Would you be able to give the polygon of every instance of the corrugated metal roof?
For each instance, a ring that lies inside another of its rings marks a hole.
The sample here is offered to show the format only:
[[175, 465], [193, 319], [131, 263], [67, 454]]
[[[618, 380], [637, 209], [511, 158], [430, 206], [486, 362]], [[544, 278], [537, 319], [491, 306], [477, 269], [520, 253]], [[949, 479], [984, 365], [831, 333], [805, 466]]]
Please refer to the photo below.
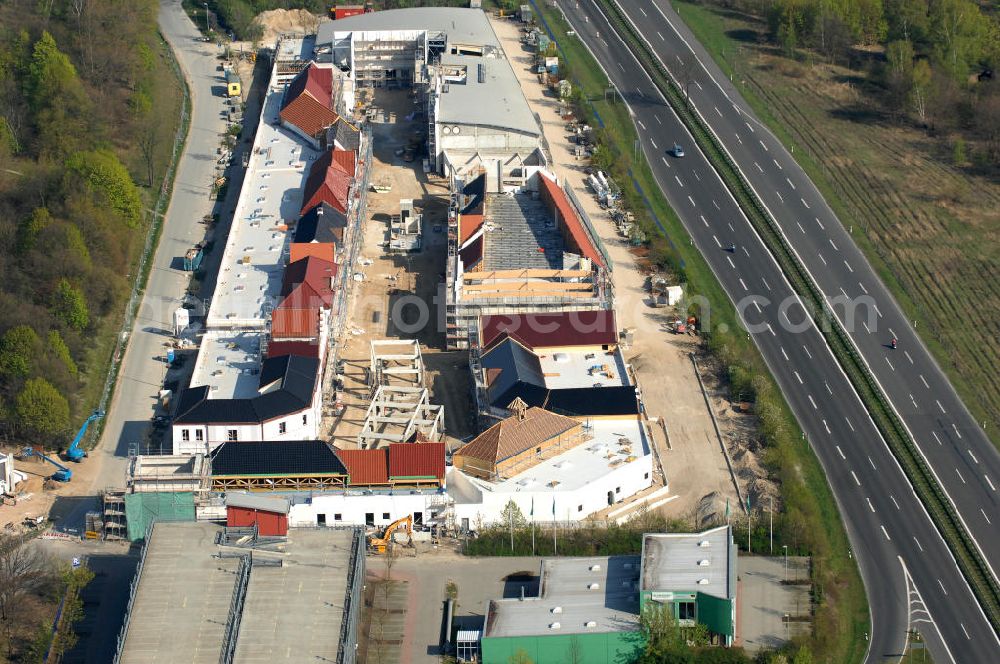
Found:
[[444, 480], [445, 468], [445, 443], [390, 443], [389, 448], [389, 474], [391, 479], [420, 478], [434, 478], [440, 481]]
[[485, 349], [502, 342], [505, 332], [529, 349], [568, 346], [599, 346], [616, 344], [618, 339], [615, 315], [613, 310], [571, 311], [552, 314], [523, 314], [486, 316], [480, 317], [481, 342]]
[[363, 485], [385, 484], [389, 483], [388, 460], [388, 450], [383, 448], [371, 450], [338, 450], [338, 455], [346, 467], [350, 478], [350, 484], [354, 486]]
[[260, 495], [244, 493], [226, 493], [226, 507], [233, 507], [251, 509], [281, 514], [288, 514], [290, 507], [290, 501], [284, 498], [260, 496]]

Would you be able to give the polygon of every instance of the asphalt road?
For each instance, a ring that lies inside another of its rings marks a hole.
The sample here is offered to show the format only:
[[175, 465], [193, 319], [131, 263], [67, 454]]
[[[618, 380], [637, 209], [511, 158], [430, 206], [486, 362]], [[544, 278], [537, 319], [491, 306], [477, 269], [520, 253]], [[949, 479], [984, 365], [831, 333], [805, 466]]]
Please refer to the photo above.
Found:
[[[206, 227], [200, 222], [207, 213], [232, 209], [228, 203], [218, 205], [209, 198], [218, 157], [216, 150], [225, 131], [222, 72], [217, 71], [219, 47], [200, 40], [200, 34], [182, 9], [180, 0], [164, 0], [160, 5], [158, 20], [161, 32], [171, 47], [188, 82], [191, 98], [191, 122], [186, 143], [180, 157], [171, 200], [164, 221], [163, 231], [153, 259], [147, 286], [135, 320], [124, 356], [114, 396], [108, 409], [101, 439], [84, 464], [100, 458], [101, 470], [94, 482], [92, 495], [59, 499], [54, 506], [51, 517], [61, 529], [81, 529], [86, 511], [98, 508], [96, 494], [105, 488], [124, 486], [129, 450], [133, 446], [145, 453], [152, 417], [156, 412], [159, 391], [167, 375], [164, 360], [166, 344], [173, 335], [172, 312], [180, 306], [191, 276], [180, 269], [179, 261], [189, 247], [203, 239]], [[214, 272], [222, 252], [221, 247], [206, 259], [206, 287], [215, 283]], [[237, 168], [228, 193], [230, 200], [238, 193], [243, 170]], [[223, 215], [217, 231], [224, 238], [228, 219]], [[252, 125], [257, 121], [256, 113], [247, 113], [246, 121]]]
[[[999, 642], [945, 545], [820, 334], [810, 322], [779, 269], [720, 180], [666, 102], [591, 0], [558, 0], [568, 19], [623, 95], [632, 112], [644, 152], [663, 191], [747, 323], [749, 329], [820, 460], [840, 508], [867, 589], [873, 624], [868, 660], [896, 660], [904, 647], [907, 625], [921, 629], [937, 661], [992, 662]], [[688, 154], [682, 159], [671, 158], [665, 151], [676, 141], [685, 145]], [[851, 254], [852, 268], [860, 273], [864, 260]], [[908, 338], [897, 330], [905, 348]], [[651, 19], [639, 24], [648, 31]], [[731, 242], [737, 245], [734, 252], [726, 250]]]

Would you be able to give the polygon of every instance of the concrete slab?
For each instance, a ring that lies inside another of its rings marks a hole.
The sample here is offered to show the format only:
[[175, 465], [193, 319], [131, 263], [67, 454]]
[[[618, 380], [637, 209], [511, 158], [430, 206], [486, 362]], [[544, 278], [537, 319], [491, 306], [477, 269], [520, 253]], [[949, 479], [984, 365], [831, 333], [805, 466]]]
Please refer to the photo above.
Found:
[[739, 629], [743, 647], [751, 654], [765, 648], [777, 648], [796, 636], [809, 634], [811, 623], [802, 619], [811, 615], [810, 586], [808, 582], [808, 557], [789, 557], [787, 577], [790, 583], [785, 583], [785, 557], [741, 556], [738, 563], [740, 582], [740, 604]]

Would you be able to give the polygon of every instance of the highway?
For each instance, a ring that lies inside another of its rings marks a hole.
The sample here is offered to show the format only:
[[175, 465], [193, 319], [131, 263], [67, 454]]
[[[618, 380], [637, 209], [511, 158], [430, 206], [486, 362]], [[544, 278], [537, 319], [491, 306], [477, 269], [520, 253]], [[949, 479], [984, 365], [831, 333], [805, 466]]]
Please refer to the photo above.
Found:
[[[909, 624], [923, 633], [937, 662], [993, 662], [999, 642], [947, 548], [817, 329], [807, 320], [801, 305], [777, 266], [724, 185], [639, 64], [617, 36], [593, 0], [558, 0], [570, 23], [630, 106], [645, 156], [672, 207], [748, 324], [749, 330], [816, 452], [836, 498], [865, 582], [873, 622], [868, 661], [896, 661], [905, 646], [905, 632]], [[753, 131], [744, 126], [740, 141], [764, 140], [761, 153], [772, 154], [817, 218], [823, 206], [817, 192], [815, 204], [806, 199], [808, 180], [792, 178], [791, 156], [780, 156], [777, 141], [752, 121]], [[848, 269], [858, 282], [867, 266], [849, 238], [832, 239], [840, 247], [824, 256], [853, 262]], [[894, 330], [902, 345], [894, 357], [897, 376], [902, 376], [907, 352], [915, 364], [920, 347], [913, 333], [901, 325]], [[639, 14], [638, 26], [659, 40], [654, 19], [641, 16], [653, 8], [648, 2], [626, 4]], [[676, 141], [687, 149], [683, 159], [671, 157], [665, 152]], [[801, 234], [818, 243], [822, 231], [814, 220], [814, 226]], [[888, 318], [894, 306], [886, 294], [881, 313]], [[782, 225], [804, 221], [800, 210]], [[708, 77], [690, 89], [709, 90]], [[832, 214], [826, 229], [841, 228]], [[874, 275], [864, 286], [877, 293]], [[957, 417], [963, 410], [957, 404], [951, 412]], [[792, 243], [801, 256], [806, 246]], [[929, 368], [923, 376], [929, 381], [934, 378]], [[813, 262], [802, 256], [812, 270]]]

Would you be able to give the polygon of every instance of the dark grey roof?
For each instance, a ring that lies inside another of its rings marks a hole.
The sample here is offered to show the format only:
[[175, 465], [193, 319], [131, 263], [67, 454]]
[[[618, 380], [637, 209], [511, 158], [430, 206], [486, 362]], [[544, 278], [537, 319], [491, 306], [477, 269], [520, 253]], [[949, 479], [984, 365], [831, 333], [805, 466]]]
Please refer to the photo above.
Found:
[[343, 229], [347, 227], [347, 217], [340, 211], [326, 203], [320, 203], [308, 211], [301, 217], [296, 225], [294, 239], [295, 243], [308, 243], [312, 242], [329, 243], [339, 243], [340, 239], [333, 229]]
[[360, 131], [346, 122], [345, 120], [341, 119], [327, 129], [326, 138], [326, 147], [331, 148], [336, 145], [343, 149], [358, 152], [360, 148]]
[[179, 424], [230, 423], [258, 423], [303, 410], [309, 407], [312, 401], [312, 395], [319, 368], [319, 358], [293, 355], [284, 355], [265, 359], [262, 365], [259, 384], [261, 389], [280, 380], [280, 384], [276, 389], [249, 399], [210, 399], [207, 385], [189, 388], [181, 395], [175, 422]]
[[490, 383], [490, 393], [500, 394], [508, 390], [517, 382], [524, 382], [540, 388], [545, 388], [545, 382], [539, 358], [534, 353], [515, 341], [508, 338], [485, 353], [482, 357], [482, 365], [489, 375], [498, 373]]
[[347, 475], [347, 470], [331, 445], [322, 441], [254, 441], [225, 443], [212, 452], [212, 473], [219, 476], [248, 475], [277, 476], [282, 475], [311, 474]]

